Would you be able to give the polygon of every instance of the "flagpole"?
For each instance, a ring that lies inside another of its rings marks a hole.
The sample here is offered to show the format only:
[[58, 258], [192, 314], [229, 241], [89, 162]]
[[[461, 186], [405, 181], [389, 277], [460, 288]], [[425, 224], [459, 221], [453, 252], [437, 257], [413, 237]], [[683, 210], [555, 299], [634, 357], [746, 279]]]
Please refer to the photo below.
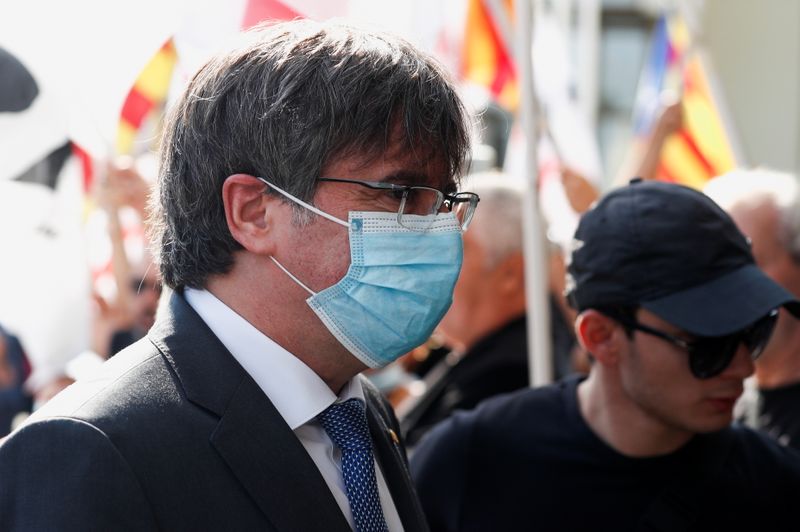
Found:
[[532, 50], [534, 0], [519, 0], [515, 2], [516, 16], [515, 46], [521, 98], [520, 107], [521, 124], [525, 135], [525, 147], [524, 174], [526, 182], [523, 215], [523, 248], [525, 259], [525, 287], [527, 311], [527, 333], [529, 356], [529, 374], [531, 386], [540, 386], [552, 381], [552, 366], [549, 300], [546, 281], [548, 265], [544, 235], [543, 219], [539, 209], [538, 186], [538, 165], [537, 158], [539, 106], [534, 92]]
[[578, 58], [580, 67], [578, 71], [578, 99], [580, 107], [590, 126], [594, 131], [597, 127], [598, 59], [600, 24], [600, 0], [578, 0], [578, 27], [577, 31], [578, 47]]

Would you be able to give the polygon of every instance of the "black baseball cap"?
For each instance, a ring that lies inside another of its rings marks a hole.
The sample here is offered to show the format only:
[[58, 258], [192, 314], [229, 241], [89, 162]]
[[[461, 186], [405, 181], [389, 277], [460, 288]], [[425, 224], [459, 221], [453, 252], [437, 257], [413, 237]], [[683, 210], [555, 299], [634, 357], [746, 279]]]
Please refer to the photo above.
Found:
[[748, 239], [741, 233], [729, 215], [707, 196], [691, 188], [674, 184], [635, 178], [627, 185], [610, 192], [582, 217], [575, 234], [567, 271], [567, 298], [571, 306], [578, 310], [619, 306], [637, 306], [647, 310], [688, 333], [700, 336], [721, 336], [742, 330], [781, 305], [800, 318], [800, 303], [788, 292], [764, 274], [755, 264]]

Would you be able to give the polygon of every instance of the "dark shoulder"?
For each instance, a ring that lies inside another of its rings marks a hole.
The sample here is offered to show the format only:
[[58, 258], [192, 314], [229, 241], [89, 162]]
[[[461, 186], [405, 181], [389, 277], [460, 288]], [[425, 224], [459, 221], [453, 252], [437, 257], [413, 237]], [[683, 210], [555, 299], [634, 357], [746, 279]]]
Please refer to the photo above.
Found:
[[147, 338], [143, 338], [104, 363], [96, 374], [73, 384], [57, 395], [30, 417], [25, 423], [27, 425], [57, 418], [73, 418], [98, 426], [101, 430], [113, 432], [115, 428], [128, 427], [132, 430], [138, 430], [137, 424], [143, 414], [167, 411], [171, 403], [176, 404], [183, 402], [178, 385], [167, 363], [158, 350]]
[[[471, 441], [480, 440], [481, 445], [488, 449], [491, 442], [507, 444], [532, 440], [541, 441], [558, 438], [565, 425], [565, 421], [573, 421], [573, 406], [576, 381], [563, 381], [558, 383], [535, 388], [526, 388], [493, 397], [482, 402], [475, 409], [467, 411], [457, 411], [449, 418], [437, 425], [423, 441], [432, 439]], [[508, 438], [508, 434], [514, 434], [515, 438]]]
[[543, 424], [563, 420], [574, 400], [575, 383], [568, 381], [561, 382], [535, 388], [526, 388], [493, 397], [483, 402], [471, 413], [461, 414], [466, 417], [471, 417], [471, 422], [477, 426], [489, 428], [510, 425], [517, 426], [521, 421], [525, 421], [524, 426], [530, 426], [534, 420], [539, 428], [544, 428]]
[[739, 474], [750, 482], [763, 482], [767, 483], [784, 482], [791, 484], [800, 489], [800, 451], [781, 445], [773, 439], [762, 433], [736, 422], [729, 430], [730, 437], [733, 439], [731, 464]]
[[11, 531], [34, 530], [85, 530], [90, 522], [92, 530], [155, 530], [157, 526], [152, 509], [133, 470], [119, 450], [104, 433], [89, 423], [72, 418], [50, 417], [22, 427], [0, 446], [0, 529]]
[[722, 433], [727, 435], [727, 456], [722, 467], [718, 468], [717, 481], [710, 496], [725, 512], [715, 513], [717, 522], [723, 514], [726, 523], [714, 523], [721, 529], [786, 530], [787, 523], [795, 521], [795, 500], [800, 490], [800, 455], [795, 450], [781, 446], [768, 437], [745, 426], [735, 424]]

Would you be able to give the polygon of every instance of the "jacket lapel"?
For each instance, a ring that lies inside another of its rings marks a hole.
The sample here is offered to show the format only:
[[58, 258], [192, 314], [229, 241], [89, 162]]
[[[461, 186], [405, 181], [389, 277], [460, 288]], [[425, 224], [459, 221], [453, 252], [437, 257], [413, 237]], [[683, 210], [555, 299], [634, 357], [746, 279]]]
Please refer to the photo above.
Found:
[[380, 413], [381, 407], [368, 397], [368, 422], [376, 453], [404, 529], [408, 531], [425, 531], [429, 530], [424, 514], [416, 494], [406, 462], [405, 455], [400, 445], [399, 439], [395, 431], [400, 429], [391, 430]]
[[166, 305], [159, 309], [157, 322], [148, 335], [171, 365], [188, 399], [197, 405], [215, 414], [221, 419], [210, 437], [211, 442], [230, 469], [271, 523], [277, 530], [334, 531], [350, 532], [350, 527], [315, 464], [295, 435], [263, 392], [188, 304], [180, 293], [172, 293]]
[[275, 527], [280, 530], [329, 531], [350, 531], [349, 525], [316, 466], [294, 434], [252, 379], [248, 377], [243, 380], [231, 399], [228, 408], [211, 437], [212, 444]]

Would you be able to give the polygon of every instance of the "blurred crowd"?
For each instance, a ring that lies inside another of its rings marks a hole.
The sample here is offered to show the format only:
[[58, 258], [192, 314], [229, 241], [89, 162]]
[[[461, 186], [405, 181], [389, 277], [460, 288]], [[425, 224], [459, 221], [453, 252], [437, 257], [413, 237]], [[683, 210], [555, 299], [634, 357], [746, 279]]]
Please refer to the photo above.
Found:
[[[92, 291], [87, 296], [90, 300], [91, 316], [89, 349], [75, 353], [73, 358], [62, 365], [53, 378], [34, 387], [26, 380], [32, 373], [32, 364], [19, 337], [8, 331], [0, 329], [0, 365], [3, 369], [0, 384], [3, 399], [0, 408], [2, 419], [0, 431], [5, 435], [35, 409], [40, 407], [79, 377], [88, 376], [104, 361], [145, 335], [148, 329], [153, 325], [161, 291], [158, 270], [153, 261], [150, 249], [142, 235], [148, 199], [155, 177], [143, 174], [139, 167], [152, 168], [147, 164], [136, 166], [132, 157], [121, 157], [105, 162], [91, 192], [91, 200], [94, 205], [93, 214], [101, 218], [103, 231], [100, 235], [86, 236], [91, 239], [90, 245], [106, 247], [110, 250], [106, 271], [108, 277], [92, 283]], [[143, 155], [142, 160], [148, 160], [150, 155]]]
[[[503, 171], [512, 119], [491, 99], [482, 100], [475, 108], [477, 139], [470, 172], [461, 186], [479, 193], [482, 201], [469, 231], [464, 234], [464, 262], [451, 307], [429, 340], [388, 366], [365, 373], [397, 410], [408, 446], [412, 448], [429, 429], [459, 409], [472, 409], [487, 398], [530, 386], [526, 311], [522, 216], [525, 180]], [[25, 383], [33, 368], [18, 337], [0, 327], [0, 434], [5, 434], [79, 377], [89, 376], [101, 363], [145, 335], [154, 322], [162, 290], [158, 270], [145, 235], [149, 194], [155, 182], [153, 154], [144, 152], [138, 159], [128, 156], [98, 162], [101, 170], [90, 194], [103, 218], [104, 236], [111, 251], [109, 268], [111, 287], [95, 283], [91, 295], [92, 320], [90, 349], [75, 355], [55, 378], [34, 389]], [[800, 242], [800, 213], [794, 177], [769, 170], [737, 171], [709, 182], [706, 192], [732, 212], [743, 231], [754, 239], [754, 251], [760, 266], [791, 292], [800, 294], [800, 252], [794, 250], [795, 241]], [[737, 409], [742, 420], [767, 430], [784, 444], [800, 440], [800, 421], [792, 414], [794, 384], [800, 389], [800, 356], [795, 356], [791, 347], [800, 329], [790, 317], [782, 317], [770, 355], [757, 367], [756, 376]], [[565, 300], [565, 262], [570, 252], [557, 242], [549, 240], [546, 279], [549, 296], [553, 380], [558, 381], [570, 375], [587, 373], [591, 364], [585, 350], [577, 340], [573, 329], [576, 313]], [[665, 101], [651, 135], [633, 143], [616, 183], [621, 183], [625, 174], [654, 179], [664, 141], [682, 126], [681, 101]], [[592, 206], [602, 193], [592, 181], [567, 165], [559, 169], [565, 196], [574, 212], [580, 215]]]
[[[402, 202], [375, 214], [387, 195], [351, 195], [368, 207], [350, 210], [396, 238], [379, 250], [402, 281], [409, 255], [397, 249], [410, 233], [434, 251], [464, 250], [459, 269], [452, 293], [429, 298], [417, 284], [395, 300], [339, 303], [327, 279], [341, 263], [325, 268], [313, 260], [341, 260], [347, 254], [296, 248], [328, 245], [347, 228], [352, 257], [366, 253], [355, 243], [363, 222], [329, 214], [345, 194], [332, 193], [313, 205], [280, 188], [273, 176], [236, 174], [182, 196], [196, 176], [185, 168], [229, 153], [184, 153], [181, 142], [229, 141], [227, 133], [184, 129], [181, 120], [200, 122], [189, 89], [183, 114], [174, 115], [158, 179], [149, 154], [98, 161], [90, 195], [94, 210], [101, 214], [109, 260], [92, 282], [90, 346], [60, 366], [51, 380], [31, 386], [32, 362], [22, 338], [0, 323], [0, 438], [23, 426], [4, 443], [0, 468], [33, 493], [14, 457], [42, 451], [49, 459], [73, 445], [99, 453], [98, 466], [80, 465], [101, 479], [124, 477], [124, 490], [140, 486], [126, 476], [140, 474], [158, 490], [174, 481], [205, 495], [201, 480], [213, 477], [247, 520], [253, 515], [249, 500], [227, 485], [232, 470], [262, 496], [270, 474], [302, 493], [305, 483], [330, 487], [342, 512], [358, 530], [383, 530], [422, 509], [434, 529], [512, 527], [525, 517], [527, 498], [534, 491], [547, 529], [592, 518], [563, 514], [565, 492], [550, 488], [569, 478], [592, 515], [605, 516], [600, 529], [655, 523], [670, 530], [674, 500], [661, 509], [661, 494], [691, 485], [675, 505], [689, 505], [690, 525], [713, 523], [692, 507], [706, 495], [712, 508], [752, 496], [763, 509], [798, 485], [800, 438], [800, 302], [800, 190], [796, 176], [762, 168], [740, 169], [710, 180], [703, 192], [655, 180], [663, 144], [682, 124], [681, 101], [665, 101], [652, 133], [632, 146], [630, 157], [608, 191], [567, 163], [559, 164], [556, 176], [571, 214], [580, 221], [573, 241], [561, 242], [547, 226], [545, 271], [538, 271], [547, 293], [547, 309], [532, 308], [526, 298], [525, 221], [528, 179], [511, 173], [505, 159], [513, 156], [510, 119], [488, 100], [470, 109], [477, 136], [460, 192], [434, 189], [443, 178], [426, 174], [400, 186], [315, 175], [307, 193], [324, 181], [403, 193]], [[423, 344], [388, 355], [380, 349], [394, 329], [373, 334], [357, 317], [378, 325], [391, 320], [409, 298], [449, 307]], [[522, 393], [531, 383], [529, 327], [540, 311], [548, 316], [553, 385]], [[73, 407], [109, 433], [76, 436], [53, 454], [37, 448], [36, 431], [52, 438], [80, 433], [59, 412]], [[373, 469], [372, 447], [340, 436], [348, 419], [358, 417], [362, 436], [402, 466]], [[296, 434], [265, 452], [244, 426], [271, 442], [276, 430], [260, 417], [267, 411]], [[373, 500], [356, 502], [348, 483], [363, 470], [369, 464]], [[423, 509], [388, 490], [411, 474], [417, 483]], [[434, 197], [433, 212], [405, 212], [407, 195], [416, 188]], [[436, 156], [459, 158], [458, 128], [441, 119], [442, 137], [453, 143]], [[360, 179], [374, 160], [335, 161], [337, 171]], [[0, 501], [36, 522], [35, 503], [15, 500], [7, 491]], [[203, 202], [219, 207], [202, 220], [214, 229], [196, 227], [187, 213]], [[284, 452], [315, 473], [294, 477], [283, 470]], [[454, 93], [448, 81], [420, 59], [444, 99]], [[607, 511], [620, 493], [630, 498], [633, 513]], [[326, 217], [321, 234], [311, 234], [299, 219]], [[329, 402], [304, 420], [298, 410], [320, 397]], [[185, 459], [190, 473], [152, 480]], [[161, 435], [168, 438], [179, 461], [151, 444]], [[338, 42], [331, 53], [341, 53], [343, 29], [314, 36]], [[219, 78], [240, 76], [243, 69], [221, 61]], [[439, 216], [432, 234], [406, 226]], [[354, 125], [347, 140], [355, 151], [367, 145]], [[185, 276], [174, 290], [162, 289], [161, 275]], [[275, 359], [292, 384], [270, 381]], [[161, 510], [166, 522], [184, 522], [171, 503]], [[426, 98], [418, 97], [419, 113], [440, 111]], [[205, 230], [228, 243], [209, 250]], [[273, 228], [304, 235], [299, 244]], [[412, 46], [390, 42], [405, 54], [416, 57]], [[336, 365], [321, 355], [319, 345], [329, 346]], [[349, 73], [373, 81], [371, 68]], [[448, 119], [457, 124], [461, 108], [454, 104]], [[373, 351], [360, 345], [365, 336], [379, 345]], [[698, 470], [716, 483], [693, 482]], [[292, 518], [306, 519], [303, 507], [291, 509]], [[254, 93], [231, 83], [245, 101]], [[431, 259], [412, 273], [426, 276]], [[210, 75], [192, 82], [213, 84], [218, 77]], [[417, 78], [401, 70], [398, 83]], [[298, 440], [309, 453], [297, 458]], [[276, 127], [295, 126], [283, 116]], [[357, 375], [366, 366], [364, 389]], [[412, 458], [408, 469], [401, 441]], [[370, 124], [368, 113], [351, 113]], [[41, 420], [58, 419], [49, 430]]]

